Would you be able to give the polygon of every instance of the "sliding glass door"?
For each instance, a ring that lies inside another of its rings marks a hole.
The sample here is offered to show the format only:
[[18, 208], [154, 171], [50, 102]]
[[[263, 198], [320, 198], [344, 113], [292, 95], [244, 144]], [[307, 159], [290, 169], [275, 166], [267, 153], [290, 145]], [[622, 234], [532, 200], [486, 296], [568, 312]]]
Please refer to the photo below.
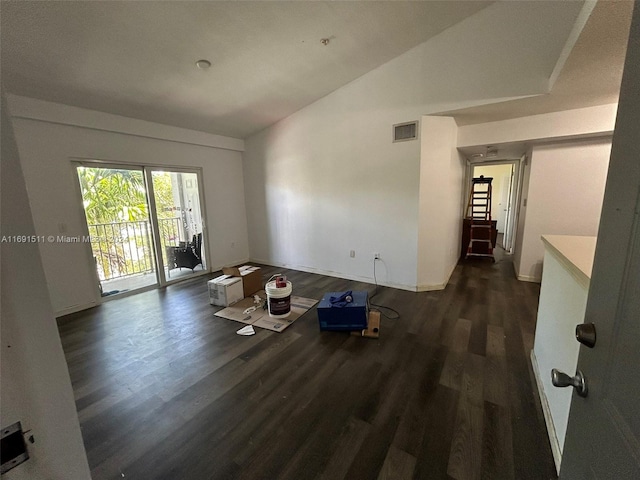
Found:
[[192, 172], [151, 170], [150, 174], [153, 193], [153, 198], [158, 226], [158, 239], [166, 281], [192, 275], [199, 271], [205, 270], [205, 262], [203, 245], [203, 217], [200, 202], [200, 194], [197, 174]]
[[101, 293], [104, 297], [157, 284], [156, 265], [148, 200], [143, 169], [132, 168], [108, 168], [85, 166], [79, 166], [77, 170], [92, 251], [99, 280]]
[[130, 166], [109, 166], [99, 163], [83, 162], [77, 169], [88, 233], [102, 296], [110, 296], [156, 285], [163, 285], [206, 270], [202, 205], [197, 171], [162, 170], [158, 168]]

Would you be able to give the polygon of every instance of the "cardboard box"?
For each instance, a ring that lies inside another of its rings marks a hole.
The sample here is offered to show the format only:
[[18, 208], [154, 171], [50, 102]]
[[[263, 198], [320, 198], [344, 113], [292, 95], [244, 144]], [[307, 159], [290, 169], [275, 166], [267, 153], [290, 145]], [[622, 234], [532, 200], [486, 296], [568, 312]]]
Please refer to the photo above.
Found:
[[320, 330], [355, 331], [360, 331], [367, 328], [369, 311], [368, 294], [366, 291], [352, 291], [353, 300], [342, 307], [332, 306], [330, 299], [341, 295], [345, 292], [332, 292], [326, 293], [318, 305], [317, 310]]
[[380, 324], [380, 312], [376, 311], [370, 311], [368, 320], [368, 324], [367, 328], [360, 331], [352, 331], [351, 334], [353, 336], [360, 336], [368, 338], [379, 338]]
[[244, 299], [242, 282], [240, 278], [227, 275], [223, 275], [207, 282], [209, 291], [209, 300], [211, 305], [223, 306], [226, 307]]
[[263, 289], [262, 280], [262, 270], [258, 267], [247, 265], [237, 267], [224, 267], [222, 270], [225, 275], [242, 278], [243, 292], [244, 297], [248, 297], [253, 294]]

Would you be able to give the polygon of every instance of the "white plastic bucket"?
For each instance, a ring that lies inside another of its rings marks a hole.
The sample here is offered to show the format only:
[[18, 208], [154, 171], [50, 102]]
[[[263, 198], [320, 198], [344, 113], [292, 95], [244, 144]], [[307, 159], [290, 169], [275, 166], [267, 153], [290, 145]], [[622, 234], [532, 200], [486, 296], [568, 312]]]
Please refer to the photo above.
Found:
[[290, 281], [287, 281], [285, 287], [278, 288], [275, 281], [266, 282], [265, 290], [267, 297], [269, 316], [275, 318], [282, 318], [286, 317], [290, 314], [291, 306], [291, 301], [292, 285]]

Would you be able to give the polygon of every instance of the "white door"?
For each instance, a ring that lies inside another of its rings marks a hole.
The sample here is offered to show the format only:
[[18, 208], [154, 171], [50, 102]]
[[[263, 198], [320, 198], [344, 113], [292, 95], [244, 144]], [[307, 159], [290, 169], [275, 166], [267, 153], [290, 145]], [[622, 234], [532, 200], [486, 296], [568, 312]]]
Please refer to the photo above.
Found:
[[640, 478], [640, 140], [640, 97], [636, 91], [640, 80], [640, 10], [636, 4], [633, 18], [606, 187], [585, 320], [596, 325], [596, 342], [593, 348], [581, 346], [578, 367], [586, 379], [588, 391], [586, 399], [573, 393], [560, 473], [560, 479], [610, 479], [623, 480]]
[[497, 228], [498, 232], [505, 234], [507, 227], [507, 221], [509, 205], [509, 198], [511, 175], [509, 174], [502, 174], [500, 182], [500, 187], [498, 203]]

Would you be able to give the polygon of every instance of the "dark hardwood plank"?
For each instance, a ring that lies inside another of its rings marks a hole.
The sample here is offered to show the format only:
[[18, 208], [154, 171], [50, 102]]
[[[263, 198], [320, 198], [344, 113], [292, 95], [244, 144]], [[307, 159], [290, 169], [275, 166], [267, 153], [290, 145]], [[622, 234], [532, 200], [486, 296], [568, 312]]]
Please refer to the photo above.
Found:
[[425, 418], [424, 435], [419, 451], [416, 456], [417, 460], [414, 472], [414, 479], [441, 479], [448, 478], [447, 472], [458, 406], [459, 392], [438, 384], [427, 407]]
[[392, 445], [391, 445], [388, 451], [380, 472], [378, 476], [378, 480], [408, 480], [412, 478], [416, 462], [416, 458], [409, 454]]
[[471, 333], [472, 321], [462, 318], [460, 318], [456, 321], [454, 329], [452, 333], [451, 343], [449, 345], [451, 351], [458, 352], [467, 352], [469, 343], [469, 338]]
[[447, 472], [452, 477], [458, 480], [472, 480], [480, 478], [481, 469], [482, 453], [483, 407], [477, 405], [476, 400], [461, 394], [459, 399], [456, 419]]
[[487, 401], [484, 406], [484, 420], [482, 442], [482, 465], [481, 478], [488, 480], [512, 480], [516, 477], [514, 475], [513, 453], [511, 423], [509, 420], [508, 407], [494, 405]]
[[435, 347], [424, 346], [425, 357], [423, 361], [425, 366], [421, 377], [413, 388], [413, 393], [402, 416], [393, 440], [394, 445], [412, 455], [417, 457], [420, 451], [428, 423], [429, 406], [433, 404], [433, 396], [435, 395], [446, 356], [446, 348], [441, 346]]
[[486, 305], [483, 309], [484, 313], [476, 318], [472, 321], [471, 329], [469, 338], [468, 351], [477, 355], [486, 356], [487, 340], [487, 327], [486, 312], [487, 308]]
[[462, 379], [461, 392], [466, 399], [471, 403], [477, 406], [482, 406], [483, 402], [484, 373], [485, 365], [485, 357], [471, 353], [468, 353], [465, 361]]
[[380, 339], [363, 339], [340, 332], [319, 332], [315, 308], [282, 333], [260, 330], [251, 338], [235, 335], [241, 325], [212, 315], [219, 308], [208, 305], [206, 278], [197, 278], [163, 289], [119, 299], [58, 320], [93, 479], [139, 478], [150, 479], [366, 479], [389, 478], [441, 479], [554, 479], [553, 463], [528, 356], [533, 341], [539, 286], [516, 281], [510, 259], [497, 251], [496, 262], [464, 261], [455, 270], [447, 287], [442, 291], [416, 293], [263, 265], [264, 280], [281, 272], [293, 282], [295, 294], [320, 299], [326, 291], [363, 290], [376, 295], [372, 302], [397, 309], [400, 319], [382, 318]]
[[467, 355], [465, 352], [461, 352], [449, 351], [446, 358], [441, 374], [440, 383], [444, 386], [460, 391], [462, 387], [464, 367]]
[[332, 480], [345, 478], [348, 471], [358, 451], [359, 451], [370, 432], [371, 424], [350, 416], [340, 434], [331, 444], [333, 448], [333, 452], [320, 475], [316, 478], [323, 480]]

